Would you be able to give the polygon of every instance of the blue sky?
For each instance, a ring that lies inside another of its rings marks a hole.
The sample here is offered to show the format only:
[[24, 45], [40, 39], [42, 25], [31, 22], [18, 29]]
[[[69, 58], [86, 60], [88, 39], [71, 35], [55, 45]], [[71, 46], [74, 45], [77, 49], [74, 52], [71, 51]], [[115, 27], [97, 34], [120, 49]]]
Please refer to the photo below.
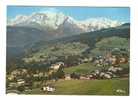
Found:
[[8, 6], [7, 9], [7, 14], [8, 18], [13, 18], [17, 15], [29, 15], [36, 12], [54, 12], [58, 13], [61, 12], [66, 15], [68, 15], [72, 17], [77, 20], [82, 20], [90, 18], [104, 17], [107, 18], [114, 20], [117, 20], [123, 22], [130, 22], [130, 9], [127, 7], [122, 7], [124, 8], [118, 7], [114, 8], [110, 7], [41, 7], [33, 6], [35, 7], [31, 6], [33, 7], [25, 6]]

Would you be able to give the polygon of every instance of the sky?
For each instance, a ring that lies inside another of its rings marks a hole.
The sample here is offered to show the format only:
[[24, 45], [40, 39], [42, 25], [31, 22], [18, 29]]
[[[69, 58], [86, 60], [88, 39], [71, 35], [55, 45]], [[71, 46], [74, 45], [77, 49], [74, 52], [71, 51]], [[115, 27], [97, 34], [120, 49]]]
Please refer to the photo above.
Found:
[[116, 8], [110, 7], [44, 7], [40, 6], [42, 7], [36, 6], [8, 6], [7, 9], [7, 15], [8, 19], [10, 19], [16, 17], [18, 15], [29, 15], [33, 13], [41, 12], [42, 13], [51, 12], [56, 13], [60, 13], [60, 12], [68, 16], [70, 16], [77, 20], [84, 20], [90, 18], [100, 18], [98, 17], [113, 19], [111, 20], [115, 20], [123, 22], [130, 22], [130, 9], [127, 7], [114, 7]]

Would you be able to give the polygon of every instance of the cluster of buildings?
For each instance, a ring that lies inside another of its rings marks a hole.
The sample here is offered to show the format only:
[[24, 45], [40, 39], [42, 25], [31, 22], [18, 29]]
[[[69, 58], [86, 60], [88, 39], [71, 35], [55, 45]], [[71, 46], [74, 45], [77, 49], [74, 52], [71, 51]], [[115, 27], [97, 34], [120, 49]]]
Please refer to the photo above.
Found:
[[79, 79], [78, 77], [75, 78], [74, 76], [72, 79], [71, 74], [66, 74], [65, 76], [65, 80], [77, 79], [82, 80], [88, 80], [101, 79], [109, 79], [119, 77], [118, 75], [117, 77], [117, 73], [123, 71], [123, 68], [119, 67], [114, 67], [112, 66], [108, 68], [109, 69], [104, 71], [96, 70], [93, 72], [89, 74], [83, 74], [79, 75]]
[[28, 85], [27, 80], [30, 81], [32, 80], [35, 81], [35, 79], [39, 79], [42, 81], [44, 81], [40, 79], [42, 79], [42, 78], [46, 80], [47, 79], [49, 75], [51, 75], [52, 72], [55, 72], [60, 68], [64, 66], [64, 63], [63, 62], [59, 62], [55, 64], [52, 64], [50, 68], [49, 67], [49, 71], [41, 71], [37, 70], [34, 72], [32, 71], [31, 73], [29, 70], [22, 68], [13, 70], [13, 71], [9, 73], [11, 74], [7, 74], [6, 78], [7, 80], [7, 84], [8, 82], [7, 87], [10, 88], [14, 87], [16, 88], [20, 86], [26, 86]]
[[[109, 66], [107, 67], [109, 68], [104, 71], [99, 70], [95, 70], [95, 71], [89, 74], [85, 74], [79, 75], [80, 76], [76, 78], [71, 76], [71, 74], [66, 74], [65, 72], [64, 79], [67, 80], [76, 79], [85, 80], [102, 79], [109, 79], [117, 77], [117, 75], [116, 73], [123, 71], [123, 68], [116, 66], [119, 64], [126, 63], [128, 62], [128, 58], [121, 56], [123, 57], [118, 58], [118, 57], [114, 55], [109, 54], [105, 56], [97, 56], [95, 59], [91, 58], [86, 58], [81, 61], [81, 62], [86, 63], [84, 62], [89, 62], [94, 63], [95, 66], [99, 66], [105, 68], [103, 67]], [[58, 62], [56, 63], [51, 65], [48, 71], [39, 71], [39, 70], [33, 73], [34, 72], [30, 73], [27, 69], [22, 68], [13, 70], [10, 74], [7, 75], [7, 80], [9, 81], [8, 86], [9, 87], [16, 87], [16, 88], [20, 86], [23, 86], [27, 84], [26, 79], [26, 78], [30, 79], [37, 78], [45, 78], [45, 79], [54, 72], [55, 72], [60, 68], [62, 68], [66, 65], [62, 62]], [[42, 89], [45, 91], [55, 91], [55, 89], [48, 86], [44, 86]]]
[[118, 57], [115, 55], [107, 54], [109, 55], [103, 56], [97, 56], [94, 61], [95, 65], [97, 66], [101, 66], [105, 67], [106, 66], [112, 66], [110, 65], [115, 66], [119, 64], [127, 63], [128, 62], [128, 58], [127, 57], [123, 57], [122, 55], [122, 57]]

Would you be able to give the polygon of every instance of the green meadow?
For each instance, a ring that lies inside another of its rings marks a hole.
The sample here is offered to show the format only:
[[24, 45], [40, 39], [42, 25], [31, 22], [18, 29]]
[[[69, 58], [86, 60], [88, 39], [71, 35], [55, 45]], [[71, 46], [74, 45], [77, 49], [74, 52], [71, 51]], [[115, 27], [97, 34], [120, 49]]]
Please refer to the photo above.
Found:
[[[126, 78], [122, 79], [118, 79], [104, 80], [58, 80], [57, 82], [53, 83], [54, 87], [55, 85], [56, 91], [50, 93], [42, 92], [39, 87], [39, 90], [38, 88], [31, 90], [33, 91], [27, 92], [23, 92], [26, 94], [39, 94], [56, 95], [121, 95], [128, 96], [129, 94], [129, 80]], [[125, 92], [117, 92], [117, 90], [122, 90]]]

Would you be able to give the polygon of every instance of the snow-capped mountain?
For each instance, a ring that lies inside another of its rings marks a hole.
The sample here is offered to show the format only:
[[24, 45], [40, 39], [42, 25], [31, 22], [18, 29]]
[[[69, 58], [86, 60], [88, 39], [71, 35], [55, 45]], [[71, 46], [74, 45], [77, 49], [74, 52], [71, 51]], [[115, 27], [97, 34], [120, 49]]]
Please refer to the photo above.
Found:
[[99, 30], [103, 28], [107, 28], [119, 26], [123, 23], [121, 22], [120, 22], [105, 18], [94, 18], [83, 20], [76, 20], [73, 18], [69, 16], [67, 16], [62, 13], [54, 13], [48, 12], [50, 13], [32, 13], [34, 14], [23, 16], [25, 15], [19, 15], [17, 16], [13, 19], [8, 19], [7, 30], [7, 34], [8, 42], [7, 40], [8, 47], [24, 47], [34, 43], [36, 43], [40, 41], [47, 41], [59, 38], [61, 38], [76, 35], [84, 33], [84, 34], [87, 32]]
[[79, 33], [92, 31], [99, 30], [103, 28], [106, 28], [119, 26], [124, 23], [117, 21], [105, 18], [92, 18], [84, 20], [76, 20], [73, 18], [69, 16], [67, 16], [62, 13], [52, 13], [48, 12], [50, 13], [34, 13], [30, 15], [26, 16], [24, 15], [19, 15], [15, 17], [16, 18], [10, 20], [10, 22], [8, 19], [8, 26], [25, 26], [30, 27], [37, 28], [45, 30], [50, 30], [54, 31], [61, 30], [58, 32], [65, 32], [63, 33], [68, 32], [66, 33], [70, 32], [74, 32]]

